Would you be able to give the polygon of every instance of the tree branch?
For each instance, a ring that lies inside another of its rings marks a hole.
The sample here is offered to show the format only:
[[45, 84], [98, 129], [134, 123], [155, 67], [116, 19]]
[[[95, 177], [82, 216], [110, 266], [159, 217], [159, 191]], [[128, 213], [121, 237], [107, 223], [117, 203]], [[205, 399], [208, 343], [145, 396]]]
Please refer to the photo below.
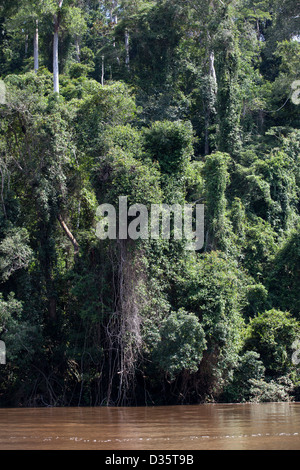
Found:
[[79, 251], [79, 247], [78, 243], [73, 235], [66, 224], [61, 216], [62, 215], [58, 215], [58, 220], [65, 233], [73, 245], [74, 249], [74, 257], [76, 257], [78, 255]]

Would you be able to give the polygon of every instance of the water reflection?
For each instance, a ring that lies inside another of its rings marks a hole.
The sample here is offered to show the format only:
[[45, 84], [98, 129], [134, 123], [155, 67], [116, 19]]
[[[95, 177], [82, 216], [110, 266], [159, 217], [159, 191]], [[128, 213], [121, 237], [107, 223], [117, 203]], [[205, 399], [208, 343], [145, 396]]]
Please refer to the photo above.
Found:
[[145, 408], [57, 408], [35, 409], [0, 409], [0, 449], [95, 449], [118, 450], [179, 450], [216, 449], [300, 449], [300, 403], [269, 403], [265, 404], [242, 404], [185, 406]]

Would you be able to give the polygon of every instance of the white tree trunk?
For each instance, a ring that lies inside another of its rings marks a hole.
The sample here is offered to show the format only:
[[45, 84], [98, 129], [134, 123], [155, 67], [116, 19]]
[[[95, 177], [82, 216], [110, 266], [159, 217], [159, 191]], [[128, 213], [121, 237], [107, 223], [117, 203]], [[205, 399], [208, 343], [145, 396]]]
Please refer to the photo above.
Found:
[[78, 35], [76, 35], [75, 40], [76, 55], [76, 59], [79, 64], [81, 62], [80, 51], [80, 40]]
[[217, 88], [217, 80], [215, 68], [214, 63], [215, 60], [214, 53], [213, 51], [210, 51], [209, 56], [209, 74], [212, 78], [214, 83], [215, 88]]
[[38, 20], [36, 20], [36, 27], [34, 35], [34, 69], [35, 73], [37, 73], [39, 66], [39, 33], [38, 24]]
[[215, 103], [216, 99], [217, 91], [217, 79], [215, 67], [214, 63], [215, 61], [214, 51], [210, 50], [208, 60], [209, 58], [209, 80], [207, 94], [208, 94], [207, 99], [208, 101], [206, 105], [205, 116], [205, 155], [208, 155], [210, 151], [209, 144], [209, 127], [211, 123], [211, 116], [214, 112]]
[[125, 64], [128, 70], [129, 70], [130, 64], [129, 45], [129, 34], [127, 28], [125, 31], [125, 50], [126, 54], [125, 59]]
[[110, 22], [117, 26], [118, 22], [118, 17], [116, 11], [113, 11], [116, 9], [117, 5], [117, 1], [115, 0], [114, 0], [111, 2], [110, 11]]
[[[111, 3], [110, 14], [110, 22], [112, 26], [112, 27], [116, 27], [118, 23], [118, 16], [114, 9], [116, 9], [117, 5], [117, 0], [113, 0]], [[115, 48], [116, 46], [115, 37], [113, 37], [113, 47]], [[117, 57], [117, 61], [119, 65], [119, 57]]]
[[59, 25], [57, 16], [55, 13], [54, 18], [54, 30], [53, 51], [53, 77], [54, 91], [55, 93], [59, 93], [59, 73], [58, 52], [58, 41]]
[[58, 47], [59, 41], [60, 11], [62, 7], [63, 3], [63, 0], [58, 0], [58, 6], [59, 10], [58, 14], [54, 14], [54, 30], [53, 51], [53, 76], [54, 92], [59, 93], [59, 60]]
[[101, 85], [104, 86], [104, 72], [105, 74], [104, 65], [104, 56], [102, 56], [102, 66], [101, 81]]

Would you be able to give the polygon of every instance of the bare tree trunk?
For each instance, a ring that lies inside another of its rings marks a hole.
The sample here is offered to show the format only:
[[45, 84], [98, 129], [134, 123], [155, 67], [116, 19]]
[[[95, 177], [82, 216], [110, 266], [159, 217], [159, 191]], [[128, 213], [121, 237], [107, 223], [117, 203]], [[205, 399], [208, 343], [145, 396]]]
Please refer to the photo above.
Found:
[[[217, 80], [215, 68], [215, 59], [214, 52], [212, 48], [212, 41], [209, 29], [207, 29], [206, 34], [207, 45], [206, 46], [206, 53], [208, 60], [208, 80], [206, 93], [205, 114], [205, 155], [208, 155], [210, 152], [209, 139], [209, 129], [211, 124], [211, 120], [212, 116], [215, 112], [215, 107], [217, 92]], [[209, 14], [213, 15], [215, 10], [214, 1], [210, 0], [208, 8]], [[220, 0], [222, 4], [222, 0]]]
[[104, 86], [104, 56], [102, 56], [102, 66], [101, 81], [101, 85]]
[[[117, 6], [117, 0], [113, 0], [111, 4], [110, 15], [110, 20], [112, 27], [116, 27], [118, 24], [118, 16], [116, 12], [114, 12], [114, 10]], [[114, 38], [113, 36], [113, 46], [115, 49], [116, 45], [115, 36]], [[120, 61], [119, 57], [118, 56], [117, 59], [118, 65]]]
[[81, 62], [80, 51], [80, 42], [79, 37], [77, 34], [75, 38], [76, 55], [76, 59], [79, 64]]
[[74, 257], [76, 257], [78, 255], [79, 251], [79, 247], [78, 243], [66, 224], [61, 215], [58, 215], [58, 220], [65, 233], [71, 242], [74, 248]]
[[56, 297], [52, 296], [49, 299], [48, 304], [48, 308], [49, 316], [51, 319], [55, 321], [57, 317], [56, 308], [57, 300], [56, 302]]
[[58, 52], [58, 45], [59, 21], [57, 16], [55, 13], [54, 18], [54, 31], [53, 52], [53, 76], [54, 92], [59, 93], [59, 73]]
[[59, 10], [57, 14], [54, 14], [54, 30], [53, 51], [53, 76], [54, 92], [59, 93], [59, 66], [58, 55], [59, 57], [58, 50], [59, 38], [60, 16], [60, 11], [62, 7], [63, 3], [63, 0], [59, 0], [58, 5]]
[[210, 153], [209, 142], [209, 128], [211, 124], [211, 115], [214, 110], [214, 105], [216, 97], [217, 91], [217, 80], [215, 68], [214, 63], [215, 58], [214, 57], [214, 53], [211, 49], [209, 52], [209, 71], [208, 73], [209, 77], [208, 88], [207, 93], [208, 95], [206, 99], [208, 101], [205, 107], [206, 108], [205, 113], [205, 155], [208, 155]]
[[130, 66], [130, 62], [129, 47], [129, 33], [127, 29], [125, 31], [125, 53], [126, 51], [125, 62], [126, 67], [129, 71]]
[[215, 87], [216, 87], [217, 83], [216, 70], [215, 72], [214, 59], [215, 61], [214, 52], [212, 51], [210, 51], [209, 56], [209, 73], [210, 77], [212, 77]]
[[39, 66], [39, 33], [38, 24], [38, 20], [36, 20], [36, 26], [34, 34], [34, 69], [35, 73], [37, 73]]
[[118, 17], [117, 15], [114, 11], [117, 6], [117, 1], [115, 0], [113, 0], [111, 4], [110, 13], [110, 22], [114, 24], [115, 25], [117, 25], [118, 21]]

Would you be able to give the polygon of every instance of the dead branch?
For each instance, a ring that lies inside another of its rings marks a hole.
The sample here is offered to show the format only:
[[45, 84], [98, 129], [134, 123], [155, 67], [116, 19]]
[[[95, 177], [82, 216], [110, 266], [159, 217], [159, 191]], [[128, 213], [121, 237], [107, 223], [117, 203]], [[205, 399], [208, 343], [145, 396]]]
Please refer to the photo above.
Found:
[[75, 238], [71, 232], [60, 214], [58, 216], [58, 220], [65, 233], [71, 242], [74, 248], [74, 257], [76, 257], [78, 255], [79, 251], [79, 247], [78, 243]]

